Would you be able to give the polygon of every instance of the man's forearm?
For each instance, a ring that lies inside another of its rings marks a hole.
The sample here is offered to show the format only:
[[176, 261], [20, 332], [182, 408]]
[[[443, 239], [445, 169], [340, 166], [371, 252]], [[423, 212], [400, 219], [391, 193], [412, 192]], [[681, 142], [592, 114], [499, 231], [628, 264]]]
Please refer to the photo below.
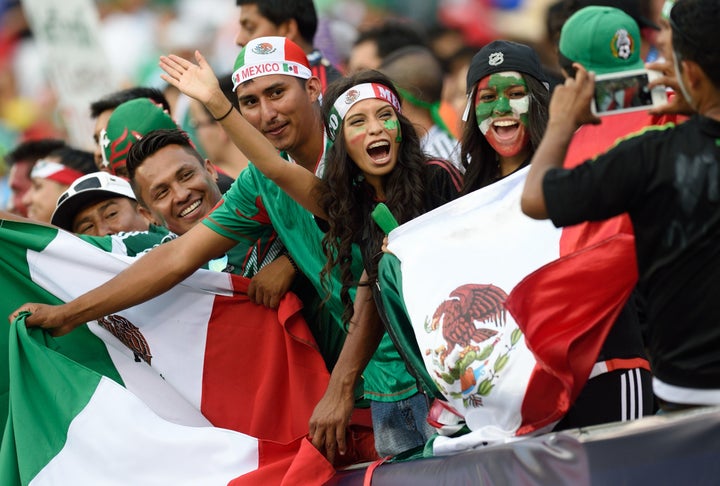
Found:
[[529, 216], [536, 219], [548, 219], [547, 209], [543, 191], [543, 180], [546, 173], [549, 169], [562, 167], [569, 144], [572, 139], [575, 128], [573, 124], [566, 121], [550, 121], [540, 144], [531, 161], [529, 172], [526, 179], [521, 201], [521, 206], [524, 213]]

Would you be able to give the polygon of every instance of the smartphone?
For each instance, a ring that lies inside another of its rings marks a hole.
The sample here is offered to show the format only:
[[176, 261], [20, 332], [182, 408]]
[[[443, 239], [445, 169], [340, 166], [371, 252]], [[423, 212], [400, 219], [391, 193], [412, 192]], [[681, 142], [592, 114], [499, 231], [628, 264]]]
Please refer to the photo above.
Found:
[[595, 91], [592, 103], [592, 112], [599, 116], [624, 113], [648, 109], [667, 103], [667, 95], [665, 86], [657, 86], [652, 89], [648, 89], [648, 82], [662, 75], [660, 72], [642, 69], [595, 76]]

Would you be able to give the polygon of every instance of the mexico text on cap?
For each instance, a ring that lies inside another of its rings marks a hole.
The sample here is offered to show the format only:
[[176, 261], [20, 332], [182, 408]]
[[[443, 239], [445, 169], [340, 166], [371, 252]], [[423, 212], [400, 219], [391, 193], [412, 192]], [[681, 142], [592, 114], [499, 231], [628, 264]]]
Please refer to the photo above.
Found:
[[254, 78], [267, 75], [282, 74], [298, 77], [304, 79], [309, 79], [312, 74], [307, 58], [303, 50], [297, 44], [284, 37], [268, 36], [251, 40], [241, 51], [236, 60], [232, 77], [234, 91], [239, 85]]

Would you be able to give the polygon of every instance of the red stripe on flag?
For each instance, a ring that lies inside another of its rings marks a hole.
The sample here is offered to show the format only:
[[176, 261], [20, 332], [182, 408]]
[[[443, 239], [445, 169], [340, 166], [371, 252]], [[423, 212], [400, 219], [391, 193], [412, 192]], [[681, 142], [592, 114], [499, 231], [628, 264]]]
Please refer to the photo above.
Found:
[[298, 485], [309, 486], [322, 486], [335, 475], [335, 469], [306, 437], [285, 445], [260, 441], [259, 446], [259, 453], [260, 457], [258, 469], [232, 480], [228, 486], [246, 486], [269, 485], [294, 486]]
[[324, 393], [330, 376], [311, 332], [300, 312], [302, 304], [294, 294], [288, 293], [282, 300], [277, 311], [251, 302], [246, 295], [249, 279], [232, 274], [234, 288], [237, 293], [231, 297], [216, 296], [208, 328], [204, 365], [201, 411], [215, 426], [232, 429], [257, 438], [286, 444], [308, 434], [308, 423], [315, 406]]
[[[591, 247], [551, 262], [526, 277], [512, 291], [505, 304], [524, 333], [528, 348], [533, 352], [538, 362], [531, 376], [521, 409], [523, 421], [516, 434], [521, 435], [536, 431], [562, 418], [585, 384], [605, 339], [637, 281], [633, 237], [621, 233]], [[624, 271], [613, 272], [613, 267]]]

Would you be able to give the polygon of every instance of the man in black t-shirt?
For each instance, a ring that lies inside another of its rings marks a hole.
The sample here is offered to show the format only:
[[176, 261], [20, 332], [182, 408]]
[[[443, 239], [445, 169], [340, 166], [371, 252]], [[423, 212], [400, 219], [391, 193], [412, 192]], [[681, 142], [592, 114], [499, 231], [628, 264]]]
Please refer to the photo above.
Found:
[[689, 121], [676, 127], [669, 126], [652, 129], [622, 142], [606, 153], [571, 170], [561, 169], [566, 150], [576, 128], [584, 123], [598, 123], [599, 119], [590, 113], [590, 102], [594, 89], [593, 77], [578, 64], [576, 77], [557, 87], [550, 106], [550, 118], [545, 136], [532, 161], [522, 200], [523, 212], [537, 219], [549, 218], [558, 226], [568, 226], [584, 221], [599, 221], [628, 211], [635, 231], [639, 274], [638, 287], [646, 300], [649, 329], [648, 349], [654, 374], [653, 387], [662, 408], [667, 410], [696, 405], [720, 404], [720, 300], [715, 295], [720, 288], [720, 51], [716, 46], [716, 27], [720, 19], [720, 5], [714, 0], [684, 0], [675, 5], [670, 16], [678, 91], [697, 114]]

